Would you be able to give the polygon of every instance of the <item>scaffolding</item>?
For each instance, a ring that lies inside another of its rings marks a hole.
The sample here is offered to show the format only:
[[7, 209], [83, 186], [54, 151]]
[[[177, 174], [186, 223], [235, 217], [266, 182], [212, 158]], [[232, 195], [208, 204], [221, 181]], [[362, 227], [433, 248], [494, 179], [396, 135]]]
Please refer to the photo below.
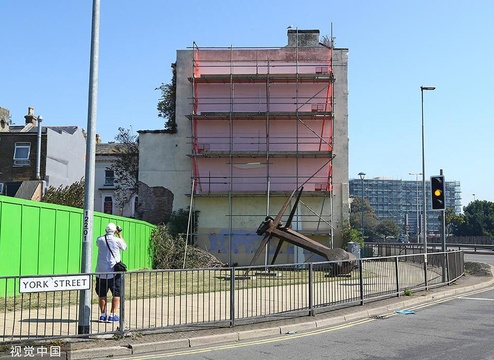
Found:
[[[196, 209], [195, 204], [202, 199], [223, 199], [227, 201], [228, 231], [221, 235], [230, 245], [228, 262], [232, 263], [233, 235], [247, 223], [239, 218], [260, 222], [265, 217], [279, 210], [275, 207], [284, 201], [294, 189], [305, 187], [293, 225], [301, 233], [312, 236], [332, 247], [332, 168], [334, 132], [334, 78], [332, 68], [332, 46], [305, 47], [296, 46], [280, 48], [199, 48], [195, 42], [192, 48], [192, 76], [188, 79], [192, 87], [192, 112], [187, 116], [191, 122], [191, 141], [192, 179], [191, 210]], [[247, 199], [257, 201], [257, 205], [247, 206]], [[255, 226], [251, 234], [255, 237]]]

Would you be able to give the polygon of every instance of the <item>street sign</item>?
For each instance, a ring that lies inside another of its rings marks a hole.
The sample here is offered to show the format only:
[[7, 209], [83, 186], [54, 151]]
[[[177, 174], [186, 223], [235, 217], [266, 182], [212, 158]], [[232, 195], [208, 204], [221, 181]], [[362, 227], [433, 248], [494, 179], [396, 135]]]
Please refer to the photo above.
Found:
[[24, 293], [42, 292], [55, 291], [80, 290], [86, 290], [90, 289], [90, 275], [70, 275], [66, 276], [40, 277], [24, 277], [19, 279], [19, 292]]

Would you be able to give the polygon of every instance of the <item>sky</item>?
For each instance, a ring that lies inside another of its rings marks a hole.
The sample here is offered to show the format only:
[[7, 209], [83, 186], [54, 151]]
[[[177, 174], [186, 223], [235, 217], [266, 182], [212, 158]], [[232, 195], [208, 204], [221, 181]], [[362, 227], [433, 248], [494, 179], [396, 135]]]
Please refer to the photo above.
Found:
[[[199, 0], [177, 1], [155, 0], [101, 0], [96, 131], [104, 142], [114, 141], [120, 126], [134, 131], [163, 129], [164, 120], [158, 117], [156, 107], [160, 94], [156, 87], [171, 80], [171, 65], [175, 60], [177, 50], [190, 48], [194, 41], [199, 47], [258, 46], [281, 47], [286, 45], [288, 25], [302, 30], [319, 29], [322, 35], [334, 35], [336, 48], [349, 48], [349, 177], [358, 178], [358, 172], [366, 172], [366, 178], [385, 177], [404, 180], [415, 180], [417, 176], [408, 174], [422, 172], [422, 104], [424, 112], [425, 179], [443, 172], [447, 181], [460, 181], [463, 207], [474, 200], [494, 201], [494, 167], [491, 158], [494, 154], [494, 90], [494, 41], [494, 2], [490, 0], [420, 0], [408, 1], [386, 0], [313, 0], [308, 2], [280, 0]], [[75, 125], [87, 129], [92, 0], [0, 0], [1, 29], [0, 34], [0, 106], [9, 109], [14, 124], [21, 125], [29, 107], [34, 107], [36, 115], [42, 115], [44, 126]], [[422, 103], [420, 86], [436, 86], [435, 91], [425, 91]]]

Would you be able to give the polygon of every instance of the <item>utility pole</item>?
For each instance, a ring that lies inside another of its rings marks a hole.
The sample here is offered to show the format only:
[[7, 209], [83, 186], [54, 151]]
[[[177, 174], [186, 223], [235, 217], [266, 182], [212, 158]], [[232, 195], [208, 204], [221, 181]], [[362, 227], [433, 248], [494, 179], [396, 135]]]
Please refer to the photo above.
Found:
[[[93, 0], [91, 45], [88, 108], [87, 134], [86, 153], [85, 184], [85, 192], [83, 222], [82, 252], [81, 267], [81, 273], [91, 273], [92, 261], [93, 218], [94, 206], [95, 159], [96, 137], [97, 92], [98, 86], [99, 35], [100, 0]], [[90, 334], [91, 303], [91, 294], [90, 290], [83, 290], [80, 292], [79, 313], [78, 334]]]

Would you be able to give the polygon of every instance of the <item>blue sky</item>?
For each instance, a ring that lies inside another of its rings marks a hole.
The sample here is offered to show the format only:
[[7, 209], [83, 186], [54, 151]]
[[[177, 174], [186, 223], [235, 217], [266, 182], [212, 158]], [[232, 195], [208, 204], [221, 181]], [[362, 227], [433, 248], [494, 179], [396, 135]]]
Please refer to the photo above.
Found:
[[[437, 90], [424, 92], [426, 176], [437, 175], [442, 168], [448, 181], [461, 181], [463, 206], [475, 199], [494, 201], [494, 169], [492, 165], [494, 125], [493, 87], [494, 81], [493, 51], [494, 23], [494, 2], [487, 0], [458, 1], [430, 0], [401, 1], [395, 0], [356, 1], [315, 0], [308, 2], [270, 0], [232, 1], [208, 0], [168, 1], [164, 0], [101, 0], [101, 16], [97, 131], [105, 142], [113, 140], [119, 126], [136, 130], [162, 129], [164, 121], [157, 116], [156, 106], [160, 93], [154, 89], [171, 78], [170, 64], [175, 60], [176, 50], [190, 47], [194, 41], [200, 46], [285, 46], [287, 41], [286, 29], [289, 24], [302, 29], [319, 29], [322, 35], [330, 35], [332, 23], [336, 47], [349, 48], [349, 108], [350, 178], [358, 178], [358, 172], [365, 172], [368, 178], [383, 176], [395, 179], [416, 180], [408, 174], [421, 172], [421, 85], [435, 86]], [[92, 0], [2, 0], [0, 4], [2, 23], [0, 69], [0, 106], [10, 109], [13, 123], [22, 124], [28, 107], [35, 107], [35, 114], [44, 116], [44, 125], [77, 125], [87, 129], [88, 80]]]

